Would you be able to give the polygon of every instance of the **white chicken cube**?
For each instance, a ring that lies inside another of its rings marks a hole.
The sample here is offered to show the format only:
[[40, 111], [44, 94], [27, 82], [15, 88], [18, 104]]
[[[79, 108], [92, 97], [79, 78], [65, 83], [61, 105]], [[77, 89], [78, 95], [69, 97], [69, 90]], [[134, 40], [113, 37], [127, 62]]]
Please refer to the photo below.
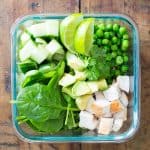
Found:
[[98, 120], [95, 119], [94, 115], [93, 115], [90, 113], [85, 111], [81, 111], [79, 115], [80, 119], [79, 123], [79, 127], [84, 128], [91, 130], [97, 129], [96, 128], [98, 124]]
[[103, 114], [103, 117], [106, 118], [112, 118], [113, 114], [110, 112]]
[[123, 119], [114, 119], [114, 121], [113, 125], [112, 130], [115, 132], [119, 131], [123, 125]]
[[126, 107], [128, 106], [128, 99], [127, 95], [123, 92], [122, 91], [120, 98], [121, 103]]
[[98, 91], [99, 92], [95, 92], [95, 95], [96, 101], [102, 100], [106, 99], [105, 98], [102, 92]]
[[107, 135], [112, 131], [113, 123], [113, 118], [101, 118], [100, 121], [98, 128], [98, 133], [101, 134]]
[[118, 76], [117, 78], [117, 82], [120, 89], [128, 93], [129, 91], [130, 85], [129, 76]]
[[128, 108], [124, 107], [123, 108], [120, 112], [114, 113], [113, 117], [115, 118], [113, 119], [123, 119], [123, 121], [126, 121], [127, 119], [127, 109]]
[[92, 105], [91, 106], [91, 112], [97, 116], [95, 117], [100, 117], [104, 114], [106, 114], [110, 113], [110, 102], [109, 102], [106, 100], [102, 100], [98, 101], [94, 101]]
[[112, 101], [118, 99], [119, 99], [120, 94], [120, 90], [119, 89], [116, 85], [112, 86], [114, 85], [110, 86], [107, 90], [103, 91], [103, 93], [106, 99], [110, 101]]

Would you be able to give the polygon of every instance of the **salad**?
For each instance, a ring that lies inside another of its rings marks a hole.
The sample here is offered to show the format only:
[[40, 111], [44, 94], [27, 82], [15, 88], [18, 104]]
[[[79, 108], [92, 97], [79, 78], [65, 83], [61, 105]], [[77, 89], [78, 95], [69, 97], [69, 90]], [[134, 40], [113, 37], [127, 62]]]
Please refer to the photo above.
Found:
[[11, 101], [17, 105], [18, 114], [17, 119], [19, 124], [25, 123], [37, 132], [41, 132], [49, 134], [53, 134], [70, 130], [92, 130], [98, 134], [108, 134], [119, 131], [127, 119], [127, 113], [129, 86], [129, 56], [128, 52], [130, 45], [130, 37], [127, 28], [119, 23], [105, 22], [92, 18], [86, 18], [80, 13], [68, 15], [63, 20], [49, 19], [41, 21], [36, 21], [19, 29], [19, 34], [17, 55], [18, 79], [18, 94], [16, 100]]

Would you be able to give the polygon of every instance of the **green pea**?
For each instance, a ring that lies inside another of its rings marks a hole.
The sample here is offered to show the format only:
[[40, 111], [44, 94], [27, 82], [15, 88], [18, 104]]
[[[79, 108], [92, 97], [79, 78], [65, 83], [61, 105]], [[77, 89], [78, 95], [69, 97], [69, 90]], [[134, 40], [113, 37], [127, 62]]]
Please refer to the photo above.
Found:
[[103, 48], [103, 49], [105, 52], [109, 52], [110, 51], [110, 47], [107, 45], [106, 44]]
[[124, 52], [125, 51], [128, 49], [129, 45], [129, 41], [127, 40], [123, 40], [121, 46], [121, 48]]
[[113, 23], [113, 31], [118, 32], [120, 27], [120, 25], [115, 23], [114, 25]]
[[102, 40], [101, 39], [97, 39], [97, 45], [100, 46], [102, 45]]
[[104, 32], [105, 28], [105, 24], [103, 23], [102, 23], [98, 25], [99, 29], [103, 30]]
[[111, 54], [112, 58], [114, 58], [118, 55], [117, 54], [116, 52], [112, 52]]
[[119, 33], [117, 33], [117, 37], [121, 39], [122, 39], [122, 35]]
[[128, 70], [129, 69], [127, 65], [122, 65], [121, 67], [121, 71], [124, 73], [126, 73]]
[[106, 59], [107, 61], [111, 61], [112, 57], [111, 54], [107, 54]]
[[110, 37], [114, 37], [115, 35], [115, 33], [111, 31], [109, 32], [110, 36]]
[[127, 29], [124, 27], [120, 27], [119, 32], [121, 35], [122, 35], [127, 32]]
[[122, 56], [117, 56], [116, 59], [116, 63], [117, 65], [121, 65], [123, 63], [123, 59]]
[[117, 51], [118, 49], [117, 45], [111, 45], [111, 50], [113, 51]]
[[110, 33], [108, 32], [104, 32], [104, 38], [109, 39], [110, 37]]
[[106, 25], [106, 29], [107, 31], [111, 31], [113, 29], [113, 25], [110, 23]]
[[102, 42], [103, 45], [108, 45], [109, 44], [109, 40], [107, 39], [103, 39]]
[[123, 37], [124, 40], [128, 40], [129, 39], [129, 35], [128, 34], [124, 34]]
[[118, 56], [122, 56], [122, 51], [119, 50], [118, 52], [117, 50], [117, 54]]
[[103, 31], [100, 29], [99, 28], [96, 32], [96, 36], [99, 37], [103, 37]]
[[119, 40], [118, 38], [117, 45], [120, 46], [121, 42], [120, 38]]
[[112, 39], [112, 43], [115, 44], [118, 42], [118, 39], [115, 35]]
[[125, 63], [128, 62], [128, 56], [126, 54], [124, 57], [123, 55], [123, 60]]

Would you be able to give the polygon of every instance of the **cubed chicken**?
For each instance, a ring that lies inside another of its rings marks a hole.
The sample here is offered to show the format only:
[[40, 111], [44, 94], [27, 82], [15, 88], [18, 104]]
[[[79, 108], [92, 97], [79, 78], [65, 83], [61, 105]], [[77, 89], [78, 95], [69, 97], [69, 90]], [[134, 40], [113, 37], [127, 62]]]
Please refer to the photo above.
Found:
[[121, 103], [126, 107], [128, 106], [128, 99], [127, 95], [123, 92], [122, 91], [120, 98]]
[[123, 119], [114, 119], [112, 130], [115, 132], [118, 132], [121, 128], [123, 125]]
[[114, 119], [123, 119], [123, 121], [126, 121], [127, 119], [127, 108], [126, 107], [122, 107], [124, 108], [119, 112], [113, 114]]
[[96, 129], [98, 124], [98, 120], [94, 117], [95, 116], [90, 113], [85, 111], [81, 111], [79, 115], [80, 119], [79, 123], [79, 127], [84, 128], [91, 130], [92, 130]]
[[101, 134], [107, 135], [112, 131], [113, 123], [113, 118], [101, 118], [100, 121], [98, 128], [98, 133]]
[[96, 101], [102, 100], [106, 99], [103, 94], [102, 92], [98, 91], [99, 92], [95, 92], [95, 95]]
[[103, 114], [103, 117], [106, 118], [112, 118], [113, 116], [114, 115], [110, 112]]
[[120, 89], [128, 93], [129, 91], [130, 85], [129, 76], [118, 76], [117, 78], [117, 82]]
[[112, 113], [116, 113], [121, 111], [123, 108], [123, 107], [122, 103], [118, 100], [115, 100], [111, 102], [110, 106], [110, 110]]
[[102, 100], [98, 101], [94, 101], [92, 105], [91, 106], [91, 112], [97, 116], [95, 117], [100, 117], [104, 114], [106, 114], [110, 113], [110, 102], [109, 102], [106, 100]]
[[116, 85], [111, 85], [113, 86], [110, 86], [107, 90], [103, 91], [103, 93], [106, 99], [110, 101], [112, 101], [118, 99], [119, 99], [120, 94], [120, 90], [119, 89]]

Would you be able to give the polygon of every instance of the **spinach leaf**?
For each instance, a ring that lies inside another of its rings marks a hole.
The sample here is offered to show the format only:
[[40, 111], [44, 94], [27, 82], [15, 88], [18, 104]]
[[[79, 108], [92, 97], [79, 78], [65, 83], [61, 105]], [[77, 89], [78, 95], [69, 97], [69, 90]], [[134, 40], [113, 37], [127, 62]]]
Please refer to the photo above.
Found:
[[57, 119], [50, 119], [44, 122], [40, 122], [33, 120], [31, 120], [32, 125], [36, 128], [34, 129], [38, 129], [38, 131], [43, 132], [52, 133], [57, 132], [63, 127], [64, 123], [64, 117], [62, 116]]
[[25, 77], [22, 83], [22, 87], [25, 87], [31, 85], [35, 83], [39, 83], [42, 82], [42, 83], [48, 79], [48, 80], [55, 75], [56, 71], [54, 70], [50, 70], [46, 69], [48, 70], [45, 69], [45, 71], [42, 67], [42, 69], [36, 70], [32, 70], [28, 71], [25, 75]]
[[40, 121], [41, 122], [42, 122], [49, 119], [49, 118], [54, 119], [59, 117], [61, 111], [62, 110], [54, 107], [58, 105], [57, 103], [59, 102], [51, 100], [49, 95], [49, 90], [47, 87], [47, 86], [37, 83], [37, 84], [23, 88], [19, 93], [17, 97], [17, 107], [20, 115], [26, 116], [26, 118]]

